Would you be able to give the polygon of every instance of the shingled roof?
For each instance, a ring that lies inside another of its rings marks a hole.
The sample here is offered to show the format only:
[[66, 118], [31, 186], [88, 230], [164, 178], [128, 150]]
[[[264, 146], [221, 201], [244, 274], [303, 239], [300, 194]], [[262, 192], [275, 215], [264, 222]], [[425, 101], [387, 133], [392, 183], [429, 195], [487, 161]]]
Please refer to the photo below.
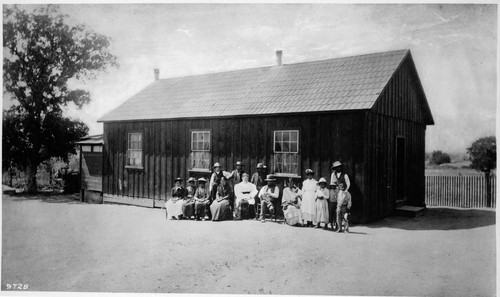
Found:
[[370, 109], [373, 105], [397, 68], [408, 54], [410, 50], [399, 50], [365, 55], [283, 65], [174, 78], [162, 79], [156, 81], [101, 118], [99, 122], [205, 117], [213, 117], [247, 115], [262, 115], [271, 114]]

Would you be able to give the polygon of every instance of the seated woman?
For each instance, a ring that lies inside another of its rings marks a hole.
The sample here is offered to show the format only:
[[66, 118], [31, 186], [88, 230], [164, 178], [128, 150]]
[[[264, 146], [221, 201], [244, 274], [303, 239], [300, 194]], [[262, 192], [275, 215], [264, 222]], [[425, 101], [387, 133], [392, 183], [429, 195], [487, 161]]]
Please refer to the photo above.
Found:
[[174, 180], [175, 185], [172, 189], [171, 193], [171, 197], [165, 204], [167, 214], [167, 218], [169, 217], [174, 220], [178, 219], [181, 220], [183, 215], [182, 208], [185, 202], [183, 199], [185, 195], [185, 189], [181, 186], [182, 179], [179, 177]]
[[232, 214], [230, 202], [232, 198], [233, 193], [231, 188], [229, 185], [226, 177], [222, 177], [220, 182], [222, 183], [217, 187], [216, 198], [212, 203], [210, 207], [211, 212], [212, 216], [212, 221], [231, 220], [232, 218]]
[[303, 226], [302, 211], [301, 213], [300, 206], [301, 202], [302, 192], [294, 183], [293, 178], [289, 178], [287, 187], [283, 189], [282, 204], [286, 223], [292, 226], [297, 225]]
[[236, 197], [235, 204], [235, 219], [239, 220], [243, 219], [247, 219], [249, 216], [248, 208], [249, 210], [249, 204], [253, 199], [253, 203], [255, 203], [253, 198], [258, 193], [257, 189], [255, 185], [249, 182], [249, 175], [246, 173], [242, 173], [242, 182], [235, 185], [234, 189], [234, 193]]
[[194, 206], [195, 202], [194, 199], [194, 195], [196, 190], [196, 186], [195, 184], [196, 180], [193, 176], [188, 179], [188, 184], [189, 184], [186, 188], [186, 193], [185, 202], [182, 208], [184, 218], [190, 219], [194, 214]]
[[206, 187], [207, 180], [203, 177], [198, 179], [198, 182], [199, 186], [196, 190], [195, 195], [194, 193], [195, 207], [195, 216], [196, 220], [200, 220], [200, 217], [203, 221], [205, 220], [205, 216], [210, 213], [209, 208], [210, 202], [210, 198], [209, 200], [210, 195], [209, 191]]

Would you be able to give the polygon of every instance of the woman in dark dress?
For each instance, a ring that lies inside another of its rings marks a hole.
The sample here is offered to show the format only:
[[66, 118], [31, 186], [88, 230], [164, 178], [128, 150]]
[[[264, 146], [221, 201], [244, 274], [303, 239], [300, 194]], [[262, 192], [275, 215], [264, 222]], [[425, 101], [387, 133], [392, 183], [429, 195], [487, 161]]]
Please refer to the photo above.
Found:
[[211, 205], [210, 208], [212, 215], [212, 220], [215, 221], [228, 220], [232, 220], [233, 216], [232, 215], [231, 204], [233, 193], [232, 189], [228, 183], [226, 177], [222, 177], [219, 185], [217, 189], [216, 198]]
[[205, 187], [207, 180], [204, 178], [199, 178], [198, 181], [199, 186], [196, 190], [194, 197], [195, 203], [195, 212], [196, 220], [201, 220], [199, 219], [205, 220], [205, 215], [210, 215], [210, 211], [209, 207], [210, 203], [210, 197], [209, 190]]

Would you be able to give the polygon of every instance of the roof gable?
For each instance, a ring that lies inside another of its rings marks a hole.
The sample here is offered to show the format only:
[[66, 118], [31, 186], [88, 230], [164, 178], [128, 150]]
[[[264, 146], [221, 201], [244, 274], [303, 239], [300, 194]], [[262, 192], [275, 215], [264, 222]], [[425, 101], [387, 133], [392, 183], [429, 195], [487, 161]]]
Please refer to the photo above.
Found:
[[265, 115], [287, 113], [371, 109], [393, 74], [409, 51], [403, 50], [372, 54], [284, 65], [175, 78], [163, 79], [156, 81], [101, 118], [100, 122], [206, 117], [236, 116], [243, 115]]

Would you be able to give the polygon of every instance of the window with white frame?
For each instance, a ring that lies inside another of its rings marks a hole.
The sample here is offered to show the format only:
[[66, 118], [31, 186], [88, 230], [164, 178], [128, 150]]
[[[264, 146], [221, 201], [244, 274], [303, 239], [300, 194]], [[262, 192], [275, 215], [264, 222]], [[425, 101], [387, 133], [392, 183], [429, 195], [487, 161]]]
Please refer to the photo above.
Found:
[[279, 130], [274, 132], [274, 173], [295, 174], [299, 174], [299, 130]]
[[138, 167], [142, 167], [142, 133], [128, 133], [127, 159], [127, 165], [129, 166]]
[[191, 152], [190, 156], [191, 164], [191, 169], [198, 170], [210, 170], [211, 146], [210, 131], [191, 131]]

